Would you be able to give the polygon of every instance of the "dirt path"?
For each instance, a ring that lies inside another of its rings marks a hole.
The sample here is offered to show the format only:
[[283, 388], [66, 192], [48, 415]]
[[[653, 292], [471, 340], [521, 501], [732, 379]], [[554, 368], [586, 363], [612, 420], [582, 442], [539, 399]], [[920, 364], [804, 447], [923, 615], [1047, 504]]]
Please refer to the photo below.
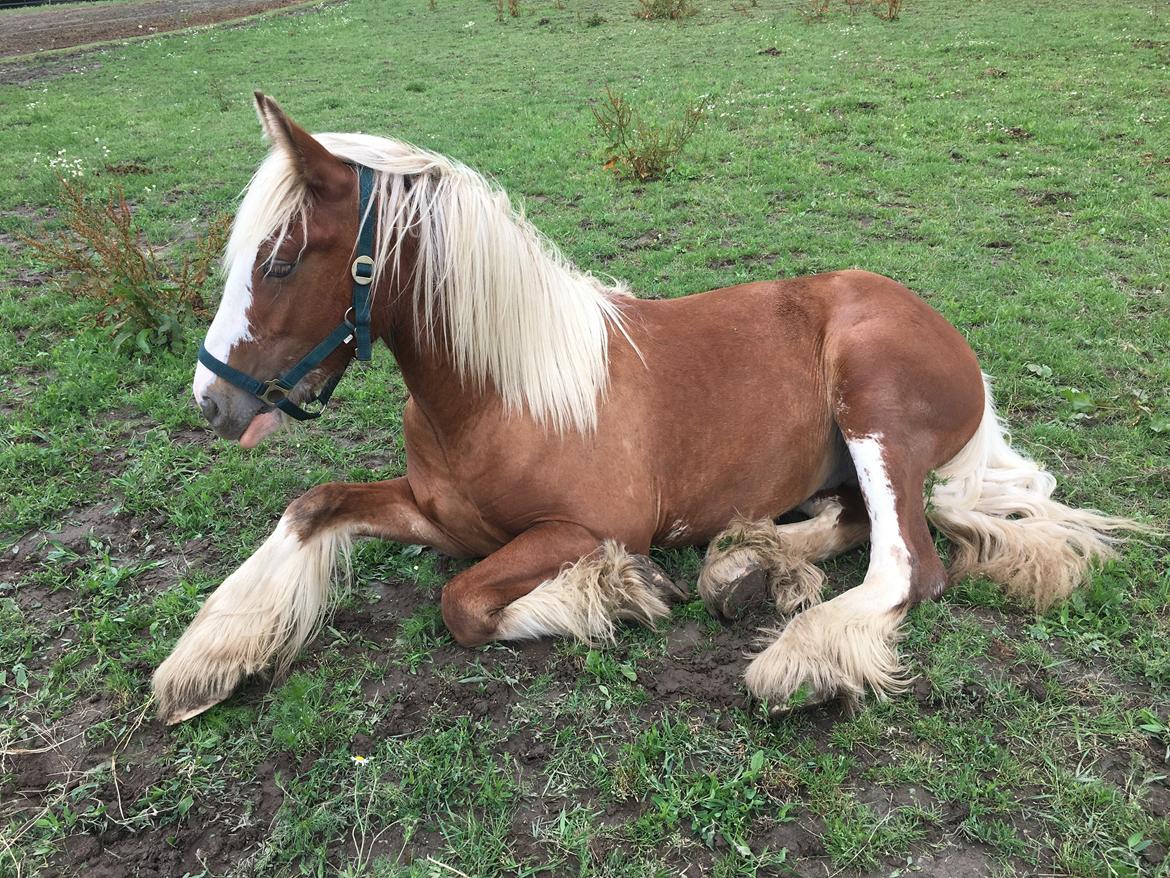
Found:
[[35, 11], [4, 15], [0, 19], [0, 58], [88, 44], [105, 40], [141, 36], [238, 18], [272, 9], [296, 5], [306, 0], [149, 0], [145, 2], [63, 8], [49, 7]]

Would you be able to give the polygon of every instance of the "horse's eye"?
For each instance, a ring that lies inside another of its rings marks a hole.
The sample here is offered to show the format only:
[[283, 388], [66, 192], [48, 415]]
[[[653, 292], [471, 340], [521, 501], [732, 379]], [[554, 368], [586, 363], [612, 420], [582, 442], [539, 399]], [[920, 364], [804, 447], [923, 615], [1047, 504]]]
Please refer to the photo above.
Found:
[[275, 278], [283, 278], [289, 275], [296, 267], [296, 262], [288, 262], [280, 260], [272, 260], [268, 265], [265, 271], [265, 276]]

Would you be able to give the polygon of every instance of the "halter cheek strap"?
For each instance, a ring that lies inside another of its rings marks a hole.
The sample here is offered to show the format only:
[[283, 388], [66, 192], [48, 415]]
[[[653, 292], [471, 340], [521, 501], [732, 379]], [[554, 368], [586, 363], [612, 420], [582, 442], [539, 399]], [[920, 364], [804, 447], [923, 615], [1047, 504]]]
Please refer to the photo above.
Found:
[[351, 265], [352, 287], [352, 306], [347, 311], [342, 323], [298, 362], [281, 376], [263, 382], [213, 356], [202, 344], [198, 356], [198, 361], [219, 377], [270, 405], [301, 421], [318, 418], [323, 412], [345, 369], [329, 380], [306, 404], [318, 403], [319, 407], [310, 412], [287, 397], [301, 380], [340, 347], [356, 340], [354, 358], [367, 362], [372, 356], [371, 320], [372, 302], [372, 284], [375, 266], [373, 257], [374, 239], [374, 220], [371, 214], [374, 189], [374, 171], [368, 167], [355, 165], [359, 178], [359, 232], [355, 250], [356, 256]]
[[356, 340], [356, 360], [369, 361], [372, 356], [371, 328], [372, 284], [375, 266], [373, 257], [374, 243], [374, 223], [368, 214], [372, 212], [374, 173], [369, 167], [357, 166], [359, 177], [359, 232], [356, 247], [356, 257], [351, 266], [351, 274], [353, 281], [352, 297]]

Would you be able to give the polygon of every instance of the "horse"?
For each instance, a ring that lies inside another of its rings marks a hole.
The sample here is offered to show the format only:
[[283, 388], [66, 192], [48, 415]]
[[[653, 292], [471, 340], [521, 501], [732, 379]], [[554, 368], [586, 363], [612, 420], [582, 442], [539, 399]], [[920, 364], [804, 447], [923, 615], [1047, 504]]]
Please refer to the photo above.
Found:
[[[406, 475], [370, 484], [322, 483], [290, 503], [268, 539], [212, 593], [152, 678], [159, 714], [168, 725], [187, 720], [228, 697], [244, 677], [270, 669], [281, 675], [320, 625], [356, 537], [425, 545], [449, 556], [482, 560], [451, 578], [441, 590], [441, 615], [454, 640], [465, 647], [552, 635], [611, 642], [621, 620], [653, 624], [690, 595], [647, 557], [651, 547], [708, 546], [697, 586], [705, 605], [720, 618], [737, 614], [753, 589], [764, 588], [788, 624], [766, 635], [743, 675], [749, 694], [777, 710], [896, 693], [908, 683], [896, 649], [906, 612], [962, 576], [977, 575], [998, 582], [1014, 597], [1041, 610], [1067, 595], [1141, 523], [1056, 502], [1054, 476], [1010, 445], [979, 362], [960, 332], [914, 293], [892, 279], [856, 269], [745, 284], [667, 300], [641, 299], [574, 266], [483, 176], [457, 161], [401, 141], [363, 134], [307, 133], [270, 98], [257, 91], [255, 107], [271, 149], [243, 194], [224, 255], [225, 286], [195, 369], [194, 400], [217, 435], [251, 449], [291, 419], [316, 418], [347, 366], [381, 340], [394, 356], [410, 396], [403, 412]], [[862, 582], [823, 602], [821, 562], [869, 541], [868, 566]], [[936, 549], [931, 525], [951, 542], [949, 571]], [[805, 519], [776, 523], [793, 510]]]

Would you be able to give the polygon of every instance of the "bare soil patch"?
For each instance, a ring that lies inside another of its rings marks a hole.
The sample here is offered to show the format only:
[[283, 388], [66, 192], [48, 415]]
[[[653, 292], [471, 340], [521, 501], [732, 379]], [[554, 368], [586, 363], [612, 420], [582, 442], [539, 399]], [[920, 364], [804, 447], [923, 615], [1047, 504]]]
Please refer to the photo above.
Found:
[[151, 0], [147, 2], [62, 9], [54, 7], [4, 16], [0, 36], [0, 58], [84, 45], [109, 40], [143, 36], [234, 19], [273, 9], [303, 4], [306, 0]]

